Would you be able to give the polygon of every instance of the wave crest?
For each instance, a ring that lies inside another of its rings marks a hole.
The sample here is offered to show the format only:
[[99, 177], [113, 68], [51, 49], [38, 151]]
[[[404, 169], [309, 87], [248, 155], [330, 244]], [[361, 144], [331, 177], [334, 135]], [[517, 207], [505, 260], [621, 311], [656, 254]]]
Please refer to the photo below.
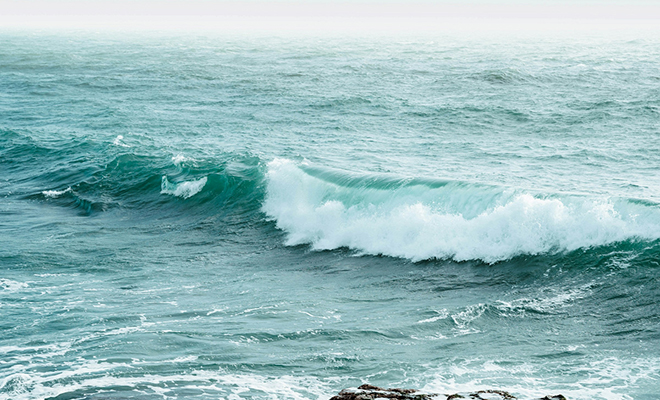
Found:
[[310, 174], [290, 160], [277, 159], [268, 164], [267, 192], [262, 211], [277, 222], [277, 226], [288, 234], [286, 245], [310, 244], [313, 249], [326, 250], [347, 247], [365, 254], [395, 256], [417, 261], [428, 259], [481, 260], [492, 263], [517, 256], [568, 251], [630, 240], [660, 238], [660, 213], [657, 206], [644, 205], [634, 201], [591, 198], [583, 196], [550, 197], [457, 182], [433, 185], [413, 180], [395, 187], [385, 184], [379, 187], [377, 176], [366, 180], [371, 184], [343, 186], [340, 180], [323, 179], [322, 174]]
[[163, 176], [162, 179], [161, 190], [161, 194], [167, 194], [172, 195], [186, 199], [191, 197], [198, 193], [203, 189], [207, 182], [207, 177], [204, 177], [197, 180], [178, 182], [180, 183], [173, 183], [168, 180], [167, 176]]

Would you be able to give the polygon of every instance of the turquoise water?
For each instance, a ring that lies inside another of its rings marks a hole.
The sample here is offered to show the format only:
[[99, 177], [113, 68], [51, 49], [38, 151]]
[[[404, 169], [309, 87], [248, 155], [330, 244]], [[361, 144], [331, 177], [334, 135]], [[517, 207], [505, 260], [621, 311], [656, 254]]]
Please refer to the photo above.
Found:
[[523, 397], [562, 393], [571, 399], [655, 399], [660, 388], [660, 111], [660, 40], [645, 36], [433, 37], [252, 36], [2, 31], [0, 41], [0, 399], [326, 399], [343, 388], [363, 383], [420, 388], [439, 393], [497, 387]]

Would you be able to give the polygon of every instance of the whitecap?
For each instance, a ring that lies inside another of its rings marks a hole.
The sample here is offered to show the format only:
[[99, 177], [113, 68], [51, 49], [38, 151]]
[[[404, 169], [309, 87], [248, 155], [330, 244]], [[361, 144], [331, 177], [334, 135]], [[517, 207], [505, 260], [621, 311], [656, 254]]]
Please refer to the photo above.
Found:
[[6, 292], [16, 292], [28, 287], [28, 283], [19, 282], [3, 278], [0, 278], [0, 289]]
[[123, 139], [124, 139], [123, 135], [119, 135], [114, 139], [113, 144], [113, 145], [123, 147], [131, 147], [131, 146], [124, 143], [123, 144]]
[[197, 180], [180, 182], [178, 183], [173, 183], [168, 180], [167, 176], [163, 176], [162, 179], [161, 190], [161, 194], [167, 194], [179, 197], [186, 199], [191, 197], [200, 192], [203, 188], [207, 182], [207, 177], [204, 177]]
[[61, 191], [53, 190], [49, 190], [41, 191], [43, 195], [49, 198], [56, 198], [64, 194], [72, 191], [71, 187], [66, 188], [68, 189], [60, 190]]
[[174, 165], [179, 166], [184, 162], [189, 161], [189, 158], [186, 157], [181, 154], [177, 154], [177, 155], [172, 157], [172, 161]]

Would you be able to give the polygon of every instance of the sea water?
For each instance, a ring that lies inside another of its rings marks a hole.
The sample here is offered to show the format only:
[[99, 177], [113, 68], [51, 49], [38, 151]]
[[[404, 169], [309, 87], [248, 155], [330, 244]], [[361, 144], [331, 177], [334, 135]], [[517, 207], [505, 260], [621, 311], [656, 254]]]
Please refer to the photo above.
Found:
[[571, 399], [657, 399], [660, 385], [660, 39], [651, 35], [570, 35], [520, 36], [429, 34], [419, 36], [263, 35], [17, 31], [0, 31], [0, 399], [327, 399], [343, 388], [363, 384], [419, 388], [444, 394], [464, 390], [503, 389], [523, 398], [561, 393]]

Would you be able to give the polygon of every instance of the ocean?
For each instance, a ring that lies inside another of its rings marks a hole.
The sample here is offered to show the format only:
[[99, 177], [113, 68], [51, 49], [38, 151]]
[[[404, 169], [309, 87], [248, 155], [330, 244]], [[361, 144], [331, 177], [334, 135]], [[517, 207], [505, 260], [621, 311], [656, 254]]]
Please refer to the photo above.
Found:
[[4, 30], [0, 34], [0, 399], [328, 399], [343, 388], [368, 384], [443, 393], [498, 388], [524, 398], [561, 393], [570, 399], [658, 399], [660, 383], [660, 39], [649, 34], [470, 35], [466, 34], [374, 35], [275, 35], [212, 33]]

